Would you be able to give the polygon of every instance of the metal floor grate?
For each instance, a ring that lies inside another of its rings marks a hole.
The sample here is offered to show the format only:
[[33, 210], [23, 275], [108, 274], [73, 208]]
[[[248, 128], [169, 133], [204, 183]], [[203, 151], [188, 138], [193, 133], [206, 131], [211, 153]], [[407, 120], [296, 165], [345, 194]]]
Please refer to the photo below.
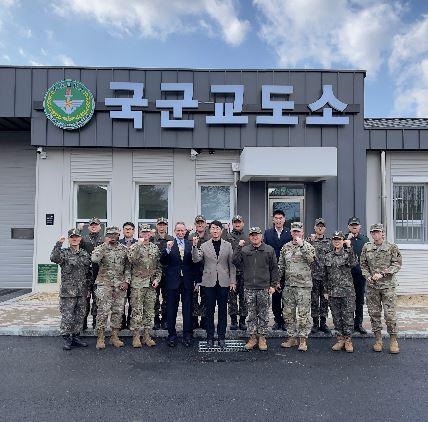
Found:
[[226, 346], [224, 349], [219, 347], [217, 341], [214, 342], [214, 347], [207, 347], [207, 341], [200, 341], [199, 343], [198, 352], [205, 353], [222, 352], [220, 353], [229, 352], [239, 352], [246, 351], [245, 346], [246, 342], [243, 340], [225, 340]]

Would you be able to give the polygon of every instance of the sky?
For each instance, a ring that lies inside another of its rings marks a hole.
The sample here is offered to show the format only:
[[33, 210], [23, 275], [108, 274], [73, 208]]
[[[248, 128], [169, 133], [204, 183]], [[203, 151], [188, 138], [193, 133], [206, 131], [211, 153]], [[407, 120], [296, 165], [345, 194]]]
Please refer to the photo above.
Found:
[[165, 67], [174, 68], [352, 69], [363, 69], [367, 71], [365, 83], [365, 117], [428, 117], [428, 0], [389, 1], [355, 0], [0, 0], [0, 65], [63, 66], [107, 66], [153, 68]]

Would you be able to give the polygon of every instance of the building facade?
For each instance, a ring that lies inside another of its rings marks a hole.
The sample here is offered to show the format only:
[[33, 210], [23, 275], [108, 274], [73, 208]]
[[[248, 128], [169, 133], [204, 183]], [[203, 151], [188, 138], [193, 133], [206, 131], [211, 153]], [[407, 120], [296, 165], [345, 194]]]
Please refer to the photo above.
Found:
[[428, 228], [426, 224], [428, 184], [428, 127], [426, 119], [364, 119], [364, 71], [308, 70], [229, 70], [1, 67], [0, 76], [0, 287], [31, 287], [35, 290], [58, 290], [57, 274], [49, 262], [49, 254], [57, 238], [69, 228], [98, 216], [104, 226], [128, 221], [153, 224], [159, 216], [168, 217], [170, 233], [178, 220], [192, 226], [194, 216], [201, 213], [209, 220], [219, 219], [227, 224], [235, 212], [244, 216], [247, 226], [269, 227], [274, 209], [282, 208], [289, 222], [302, 219], [309, 235], [316, 217], [326, 218], [329, 233], [337, 229], [346, 229], [348, 217], [356, 215], [361, 219], [365, 232], [370, 224], [383, 220], [388, 229], [387, 237], [400, 245], [405, 259], [398, 290], [402, 293], [428, 293]]

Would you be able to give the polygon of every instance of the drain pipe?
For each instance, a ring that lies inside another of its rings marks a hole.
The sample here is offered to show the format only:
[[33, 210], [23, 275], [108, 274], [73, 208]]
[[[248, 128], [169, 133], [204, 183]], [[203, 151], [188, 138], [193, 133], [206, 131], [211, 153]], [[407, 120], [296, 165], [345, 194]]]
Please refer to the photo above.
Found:
[[381, 151], [380, 160], [381, 158], [381, 222], [383, 223], [384, 227], [385, 237], [387, 237], [387, 220], [386, 216], [387, 204], [386, 179], [386, 155], [385, 151]]
[[234, 176], [234, 215], [237, 215], [237, 207], [238, 191], [238, 187], [239, 175], [240, 167], [239, 163], [232, 163], [232, 169]]

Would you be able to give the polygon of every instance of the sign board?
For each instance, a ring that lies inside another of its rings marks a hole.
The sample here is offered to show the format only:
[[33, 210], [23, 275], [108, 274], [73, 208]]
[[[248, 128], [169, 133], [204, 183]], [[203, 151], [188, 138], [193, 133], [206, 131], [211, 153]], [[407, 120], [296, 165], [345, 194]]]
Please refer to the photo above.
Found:
[[41, 284], [53, 284], [57, 283], [58, 275], [58, 265], [56, 264], [38, 264], [38, 283]]
[[53, 226], [54, 224], [54, 214], [46, 214], [46, 225], [49, 226]]

